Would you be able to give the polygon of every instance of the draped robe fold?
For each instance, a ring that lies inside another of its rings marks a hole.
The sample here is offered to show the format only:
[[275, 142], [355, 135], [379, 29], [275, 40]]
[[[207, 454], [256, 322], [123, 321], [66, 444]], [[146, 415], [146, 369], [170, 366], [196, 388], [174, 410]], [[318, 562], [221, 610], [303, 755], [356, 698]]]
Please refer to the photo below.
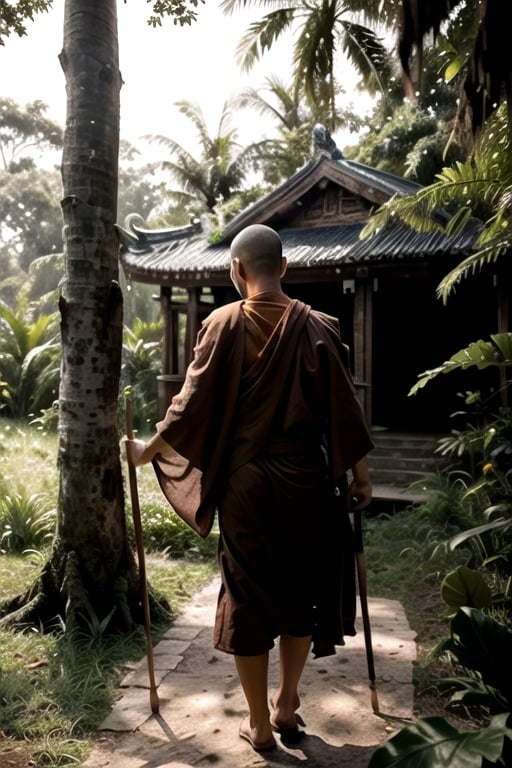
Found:
[[222, 581], [214, 630], [214, 647], [240, 655], [257, 655], [271, 648], [276, 637], [283, 633], [312, 636], [315, 657], [335, 653], [335, 645], [344, 645], [344, 635], [354, 634], [355, 586], [352, 531], [347, 508], [346, 472], [373, 447], [347, 365], [346, 347], [341, 342], [337, 320], [297, 300], [283, 302], [277, 294], [267, 294], [233, 303], [213, 311], [203, 322], [181, 392], [175, 396], [157, 430], [174, 451], [171, 456], [157, 455], [153, 463], [163, 492], [177, 513], [203, 537], [209, 533], [217, 509], [219, 522], [219, 561]]

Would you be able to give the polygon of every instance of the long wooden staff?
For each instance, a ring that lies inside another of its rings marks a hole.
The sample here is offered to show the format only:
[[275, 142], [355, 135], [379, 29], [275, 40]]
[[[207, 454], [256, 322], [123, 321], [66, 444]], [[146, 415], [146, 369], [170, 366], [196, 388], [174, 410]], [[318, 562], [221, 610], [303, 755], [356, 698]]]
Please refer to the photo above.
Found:
[[368, 672], [371, 703], [372, 708], [375, 713], [379, 713], [379, 707], [376, 686], [376, 679], [372, 643], [371, 629], [368, 609], [365, 560], [363, 542], [361, 514], [361, 510], [354, 510], [354, 539], [360, 602], [362, 615]]
[[[143, 601], [147, 660], [150, 688], [150, 706], [153, 714], [159, 714], [159, 699], [155, 681], [153, 651], [151, 635], [151, 623], [145, 564], [145, 557], [141, 519], [137, 483], [136, 468], [130, 458], [130, 454], [127, 449], [127, 459], [131, 502], [137, 550], [139, 567], [140, 588]], [[132, 422], [132, 407], [131, 396], [128, 391], [125, 395], [126, 427], [127, 438], [132, 441], [134, 437]]]

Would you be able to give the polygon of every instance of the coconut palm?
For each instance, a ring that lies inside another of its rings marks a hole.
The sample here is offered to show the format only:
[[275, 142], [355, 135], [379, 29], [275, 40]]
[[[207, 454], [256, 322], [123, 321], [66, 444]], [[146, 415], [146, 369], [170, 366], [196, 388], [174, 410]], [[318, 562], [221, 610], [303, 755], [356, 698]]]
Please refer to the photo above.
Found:
[[277, 136], [260, 143], [258, 152], [260, 169], [265, 183], [274, 186], [288, 178], [310, 158], [312, 129], [315, 122], [324, 122], [325, 116], [319, 112], [315, 114], [301, 98], [299, 90], [294, 84], [287, 85], [276, 76], [272, 75], [265, 79], [263, 86], [258, 89], [247, 87], [238, 92], [233, 99], [234, 105], [242, 109], [249, 109], [264, 117], [270, 117], [276, 124]]
[[252, 144], [244, 148], [237, 142], [237, 133], [231, 124], [234, 105], [227, 100], [223, 106], [216, 134], [211, 136], [201, 108], [196, 102], [181, 100], [175, 103], [179, 110], [195, 127], [201, 155], [197, 158], [175, 140], [159, 135], [147, 135], [143, 138], [151, 143], [160, 145], [172, 159], [161, 160], [160, 167], [170, 173], [171, 181], [178, 186], [171, 194], [174, 199], [178, 199], [185, 205], [192, 206], [196, 205], [196, 212], [206, 211], [213, 214], [219, 203], [227, 200], [242, 189], [258, 145]]
[[[261, 142], [257, 151], [260, 169], [267, 184], [273, 187], [291, 176], [311, 158], [313, 126], [317, 123], [327, 124], [329, 117], [322, 105], [315, 104], [310, 106], [306, 102], [297, 83], [285, 83], [275, 75], [271, 75], [264, 79], [263, 86], [257, 89], [249, 87], [242, 89], [233, 99], [234, 106], [244, 109], [252, 109], [260, 115], [274, 120], [277, 131], [277, 137]], [[355, 131], [360, 129], [363, 120], [350, 107], [335, 115], [336, 126], [342, 126]]]
[[122, 82], [118, 62], [116, 0], [65, 0], [62, 59], [68, 98], [62, 167], [62, 203], [65, 268], [59, 299], [62, 360], [59, 393], [59, 440], [58, 447], [59, 485], [56, 534], [51, 552], [37, 583], [2, 606], [2, 623], [48, 625], [61, 615], [70, 634], [83, 623], [82, 615], [94, 613], [100, 621], [113, 614], [112, 626], [130, 629], [141, 620], [141, 599], [135, 560], [127, 534], [122, 470], [119, 449], [118, 401], [122, 339], [122, 295], [119, 287], [118, 240], [116, 228], [119, 128], [119, 94]]
[[[384, 17], [378, 14], [379, 5], [375, 3], [347, 3], [340, 0], [294, 0], [260, 0], [259, 4], [271, 9], [262, 19], [252, 23], [241, 39], [237, 48], [237, 58], [243, 70], [248, 71], [273, 44], [280, 37], [288, 32], [298, 31], [293, 50], [293, 72], [296, 83], [300, 85], [310, 105], [323, 105], [330, 115], [329, 126], [332, 130], [335, 126], [336, 104], [335, 53], [340, 50], [361, 76], [365, 87], [370, 93], [383, 92], [390, 73], [389, 57], [386, 49], [376, 32], [360, 23], [355, 19], [373, 16], [378, 22]], [[223, 0], [220, 7], [226, 14], [251, 5], [251, 0]]]

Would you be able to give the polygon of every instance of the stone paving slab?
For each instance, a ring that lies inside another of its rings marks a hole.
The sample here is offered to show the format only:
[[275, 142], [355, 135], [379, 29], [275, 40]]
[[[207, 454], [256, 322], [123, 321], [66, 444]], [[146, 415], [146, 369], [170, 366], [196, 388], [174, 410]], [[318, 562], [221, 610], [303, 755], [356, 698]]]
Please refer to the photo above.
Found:
[[[372, 711], [363, 628], [360, 618], [356, 623], [358, 634], [332, 656], [307, 662], [301, 685], [301, 714], [306, 723], [304, 739], [293, 750], [280, 742], [274, 752], [258, 754], [238, 736], [238, 726], [248, 712], [236, 673], [233, 657], [213, 649], [213, 622], [219, 582], [217, 576], [206, 588], [200, 591], [154, 651], [159, 709], [157, 715], [151, 712], [146, 658], [125, 677], [119, 699], [101, 726], [99, 740], [82, 768], [182, 768], [214, 765], [218, 768], [288, 767], [307, 762], [313, 768], [365, 768], [375, 748], [412, 719], [413, 695], [412, 672], [416, 654], [415, 635], [410, 629], [401, 604], [393, 600], [368, 599], [379, 711]], [[278, 679], [278, 649], [271, 651], [269, 671], [270, 692]], [[170, 666], [161, 670], [160, 659]]]

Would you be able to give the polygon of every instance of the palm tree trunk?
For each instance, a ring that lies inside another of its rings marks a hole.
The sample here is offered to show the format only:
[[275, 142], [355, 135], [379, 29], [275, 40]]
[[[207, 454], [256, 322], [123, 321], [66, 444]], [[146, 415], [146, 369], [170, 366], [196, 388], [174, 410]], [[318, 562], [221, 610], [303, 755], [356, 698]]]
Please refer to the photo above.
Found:
[[130, 628], [134, 620], [142, 621], [140, 593], [134, 557], [127, 536], [124, 509], [124, 491], [119, 451], [118, 402], [122, 341], [122, 296], [118, 281], [118, 242], [115, 226], [117, 199], [121, 76], [119, 71], [116, 0], [65, 0], [64, 43], [60, 59], [66, 77], [67, 115], [62, 163], [65, 272], [60, 297], [62, 360], [59, 400], [59, 437], [58, 460], [60, 475], [57, 531], [52, 554], [39, 585], [16, 602], [14, 620], [47, 620], [58, 615], [64, 618], [68, 629], [95, 618], [101, 621], [113, 612], [112, 625]]

